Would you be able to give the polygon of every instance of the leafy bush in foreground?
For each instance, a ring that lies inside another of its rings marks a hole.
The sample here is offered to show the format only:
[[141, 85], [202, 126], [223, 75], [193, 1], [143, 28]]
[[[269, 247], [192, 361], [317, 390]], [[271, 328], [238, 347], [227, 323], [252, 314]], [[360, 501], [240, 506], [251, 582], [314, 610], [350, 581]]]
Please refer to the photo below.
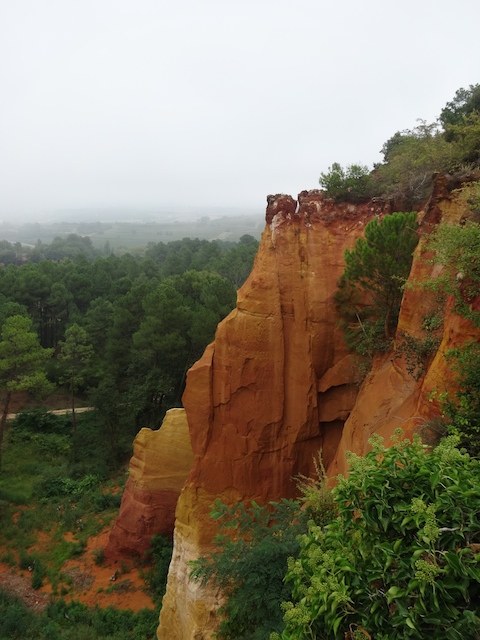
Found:
[[225, 604], [220, 612], [223, 616], [218, 631], [218, 639], [267, 640], [271, 631], [283, 629], [283, 624], [280, 603], [291, 595], [291, 587], [283, 581], [289, 556], [299, 552], [297, 535], [306, 529], [306, 523], [298, 502], [286, 500], [263, 506], [254, 503], [249, 507], [239, 503], [230, 508], [217, 500], [210, 516], [219, 522], [220, 533], [214, 540], [218, 550], [209, 557], [192, 562], [193, 570], [190, 576], [206, 584], [210, 581], [225, 596]]
[[220, 533], [213, 541], [218, 549], [208, 557], [192, 562], [193, 570], [190, 576], [206, 584], [210, 581], [224, 595], [225, 603], [220, 612], [222, 617], [216, 638], [228, 640], [268, 640], [271, 632], [284, 630], [284, 623], [280, 603], [291, 596], [291, 585], [284, 581], [288, 557], [299, 553], [298, 535], [306, 531], [308, 517], [314, 517], [320, 524], [326, 524], [334, 518], [335, 510], [331, 494], [326, 485], [325, 471], [320, 458], [315, 464], [317, 480], [300, 475], [297, 479], [297, 486], [302, 496], [296, 501], [284, 499], [261, 506], [254, 502], [247, 506], [242, 503], [229, 507], [217, 500], [210, 516], [218, 521]]
[[287, 580], [293, 582], [293, 601], [284, 604], [286, 628], [282, 635], [272, 634], [272, 639], [294, 640], [319, 639], [351, 640], [366, 639], [385, 640], [434, 638], [438, 640], [474, 640], [480, 633], [480, 514], [479, 462], [456, 448], [454, 435], [447, 438], [429, 454], [419, 439], [400, 441], [397, 433], [392, 448], [383, 448], [380, 438], [371, 438], [373, 450], [363, 458], [350, 453], [350, 474], [348, 479], [340, 476], [338, 485], [333, 491], [339, 517], [326, 528], [310, 521], [308, 533], [301, 538], [301, 551], [298, 559], [290, 559]]

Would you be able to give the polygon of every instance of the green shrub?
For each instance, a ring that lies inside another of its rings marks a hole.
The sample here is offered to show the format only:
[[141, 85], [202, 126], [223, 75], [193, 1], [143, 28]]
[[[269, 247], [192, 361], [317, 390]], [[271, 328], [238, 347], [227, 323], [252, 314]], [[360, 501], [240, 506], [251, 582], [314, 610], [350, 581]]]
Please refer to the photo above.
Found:
[[16, 565], [16, 559], [13, 553], [11, 548], [7, 548], [5, 552], [0, 556], [0, 561], [8, 565], [12, 566], [12, 567]]
[[0, 500], [17, 505], [25, 505], [32, 499], [32, 487], [30, 483], [21, 478], [17, 478], [11, 479], [9, 478], [5, 480], [0, 480]]
[[49, 434], [37, 433], [39, 434], [32, 434], [31, 441], [34, 445], [41, 455], [48, 456], [50, 459], [57, 458], [68, 455], [70, 448], [70, 439], [69, 435], [61, 434]]
[[63, 434], [69, 431], [70, 425], [70, 420], [67, 416], [54, 414], [43, 408], [36, 408], [19, 412], [16, 416], [12, 424], [12, 428], [14, 432], [21, 431], [44, 434], [49, 433]]
[[43, 486], [43, 490], [45, 497], [56, 497], [67, 496], [77, 500], [97, 487], [99, 483], [99, 477], [89, 474], [79, 480], [68, 477], [57, 475], [53, 475], [49, 478], [44, 480]]
[[93, 550], [91, 554], [95, 557], [94, 558], [95, 565], [102, 565], [105, 559], [105, 554], [104, 547], [101, 547], [101, 548]]
[[40, 630], [40, 625], [37, 616], [30, 610], [16, 597], [7, 593], [6, 591], [0, 590], [0, 638], [7, 640], [14, 640], [19, 639], [24, 640], [27, 638], [36, 638]]
[[32, 578], [32, 588], [36, 590], [42, 587], [46, 573], [45, 567], [43, 563], [38, 556], [36, 556], [33, 567]]
[[418, 242], [416, 216], [414, 212], [406, 213], [396, 212], [379, 220], [375, 218], [366, 225], [365, 237], [357, 240], [353, 249], [345, 251], [345, 270], [337, 285], [335, 300], [348, 346], [362, 356], [371, 357], [376, 353], [388, 350], [391, 346], [391, 339], [395, 332], [405, 283], [409, 275], [413, 259], [413, 252]]
[[320, 185], [330, 198], [337, 200], [357, 202], [371, 198], [373, 194], [373, 184], [370, 170], [367, 166], [354, 164], [348, 166], [344, 169], [339, 163], [333, 163], [326, 173], [321, 173], [319, 180]]
[[299, 502], [283, 500], [263, 507], [253, 503], [249, 508], [240, 503], [231, 508], [217, 501], [210, 516], [218, 521], [221, 533], [213, 540], [218, 550], [207, 558], [202, 558], [192, 563], [193, 569], [191, 576], [206, 585], [210, 579], [226, 598], [226, 603], [220, 612], [223, 616], [217, 633], [220, 639], [236, 638], [240, 640], [266, 640], [271, 632], [282, 629], [283, 625], [280, 602], [291, 595], [291, 587], [283, 582], [288, 557], [298, 552], [297, 534], [305, 527], [305, 520], [300, 516]]
[[120, 507], [122, 496], [120, 493], [113, 493], [97, 491], [93, 496], [91, 504], [93, 509], [96, 513], [100, 513], [103, 511], [110, 509], [117, 509]]
[[[44, 629], [48, 628], [56, 632], [59, 639], [72, 640], [138, 640], [153, 639], [158, 625], [158, 610], [144, 609], [134, 613], [130, 610], [119, 610], [109, 607], [102, 609], [97, 606], [92, 609], [76, 601], [66, 603], [61, 599], [51, 603], [41, 617], [41, 624]], [[45, 634], [45, 638], [50, 640], [51, 636]]]
[[162, 535], [154, 535], [151, 540], [150, 547], [146, 555], [146, 562], [153, 566], [144, 572], [145, 583], [151, 592], [154, 601], [160, 604], [166, 589], [167, 577], [173, 549], [173, 544], [171, 540]]
[[434, 638], [438, 640], [475, 640], [480, 632], [480, 574], [478, 546], [480, 539], [480, 493], [478, 489], [479, 463], [457, 449], [454, 436], [447, 438], [430, 453], [418, 438], [400, 441], [398, 433], [391, 448], [384, 448], [379, 437], [371, 438], [372, 451], [362, 458], [350, 453], [350, 474], [348, 478], [339, 477], [338, 485], [333, 491], [339, 517], [324, 528], [310, 521], [308, 533], [301, 537], [301, 551], [298, 559], [290, 559], [287, 580], [293, 583], [293, 600], [284, 604], [286, 629], [280, 637], [284, 640], [360, 638], [382, 640]]
[[407, 372], [417, 381], [423, 376], [426, 371], [427, 364], [439, 347], [441, 340], [437, 337], [428, 332], [423, 338], [417, 338], [401, 331], [399, 341], [395, 350], [395, 358], [405, 357]]
[[27, 553], [24, 549], [21, 549], [19, 555], [19, 568], [22, 570], [32, 570], [35, 563], [35, 555]]
[[476, 326], [480, 326], [480, 313], [471, 307], [471, 302], [480, 295], [480, 224], [468, 221], [465, 225], [456, 225], [440, 224], [427, 240], [426, 248], [435, 252], [433, 262], [442, 265], [443, 269], [439, 276], [431, 279], [424, 283], [425, 287], [453, 295], [455, 302], [455, 308], [456, 312], [472, 321]]
[[284, 499], [261, 506], [254, 502], [247, 506], [242, 503], [229, 507], [217, 500], [210, 515], [219, 523], [219, 533], [213, 541], [217, 549], [210, 555], [193, 562], [191, 576], [205, 585], [209, 582], [220, 590], [227, 601], [220, 611], [222, 618], [217, 635], [218, 639], [255, 640], [267, 640], [272, 632], [282, 630], [284, 625], [280, 605], [282, 600], [291, 595], [291, 587], [283, 581], [288, 557], [299, 552], [298, 534], [307, 532], [307, 519], [314, 516], [317, 521], [326, 524], [336, 515], [331, 493], [327, 488], [325, 473], [320, 455], [318, 462], [314, 461], [317, 476], [316, 480], [302, 476], [296, 478], [301, 497], [296, 501]]
[[456, 376], [457, 391], [451, 396], [445, 399], [442, 404], [442, 410], [451, 423], [448, 427], [448, 432], [459, 434], [460, 442], [470, 455], [480, 458], [480, 344], [470, 341], [460, 348], [451, 350], [447, 353], [447, 357]]

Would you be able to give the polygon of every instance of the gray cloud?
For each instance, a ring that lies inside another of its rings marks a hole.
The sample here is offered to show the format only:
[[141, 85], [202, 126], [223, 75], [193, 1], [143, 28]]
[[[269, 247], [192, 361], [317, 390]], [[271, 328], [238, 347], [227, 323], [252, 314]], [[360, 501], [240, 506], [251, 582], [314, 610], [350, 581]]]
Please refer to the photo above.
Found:
[[380, 160], [379, 148], [396, 130], [415, 126], [417, 117], [432, 121], [459, 87], [478, 82], [480, 4], [475, 0], [459, 0], [454, 6], [444, 0], [359, 1], [209, 0], [4, 0], [0, 5], [0, 217], [61, 207], [195, 205], [263, 208], [268, 192], [297, 192], [317, 186], [318, 174], [335, 161], [372, 163]]

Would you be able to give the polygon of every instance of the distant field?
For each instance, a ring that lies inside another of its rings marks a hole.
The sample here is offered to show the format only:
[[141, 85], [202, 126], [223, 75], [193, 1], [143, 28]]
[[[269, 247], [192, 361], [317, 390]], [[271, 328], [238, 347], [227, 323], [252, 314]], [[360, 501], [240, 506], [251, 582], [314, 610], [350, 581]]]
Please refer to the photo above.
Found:
[[194, 221], [175, 220], [166, 222], [73, 222], [33, 223], [16, 226], [10, 223], [0, 224], [0, 239], [34, 245], [40, 240], [44, 243], [49, 243], [56, 236], [64, 237], [72, 233], [90, 237], [95, 247], [103, 248], [107, 242], [112, 250], [146, 247], [147, 243], [169, 242], [187, 237], [211, 240], [215, 239], [237, 241], [245, 234], [249, 234], [259, 239], [265, 223], [262, 215], [242, 215], [212, 219], [206, 216]]

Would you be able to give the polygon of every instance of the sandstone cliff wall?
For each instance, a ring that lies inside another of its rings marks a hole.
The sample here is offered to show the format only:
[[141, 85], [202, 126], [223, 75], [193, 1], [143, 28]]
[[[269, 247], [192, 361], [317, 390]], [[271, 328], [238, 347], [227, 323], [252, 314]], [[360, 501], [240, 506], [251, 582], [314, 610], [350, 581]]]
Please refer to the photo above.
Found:
[[[432, 254], [425, 249], [425, 236], [431, 233], [440, 221], [458, 225], [467, 215], [466, 204], [459, 199], [455, 191], [448, 187], [445, 176], [438, 176], [432, 196], [424, 211], [419, 213], [419, 228], [420, 242], [416, 249], [409, 281], [404, 293], [395, 342], [395, 350], [377, 358], [370, 372], [362, 385], [353, 408], [345, 424], [336, 454], [327, 471], [329, 476], [333, 477], [346, 471], [345, 452], [350, 450], [362, 456], [368, 449], [368, 440], [374, 433], [383, 436], [387, 444], [396, 428], [401, 427], [408, 437], [415, 431], [420, 432], [432, 417], [440, 416], [440, 411], [435, 396], [452, 389], [452, 379], [445, 353], [473, 338], [478, 339], [478, 330], [467, 320], [454, 313], [451, 299], [440, 305], [435, 294], [416, 285], [426, 279], [439, 274], [441, 267], [431, 263]], [[440, 343], [438, 349], [425, 364], [424, 374], [417, 380], [409, 373], [406, 358], [399, 356], [398, 349], [402, 342], [404, 334], [420, 339], [426, 337], [422, 325], [424, 318], [435, 314], [444, 318], [443, 326], [435, 333]]]
[[186, 417], [184, 409], [171, 409], [166, 415], [160, 429], [155, 431], [145, 428], [141, 429], [134, 441], [134, 453], [129, 465], [129, 475], [123, 496], [119, 515], [113, 527], [105, 553], [106, 557], [112, 559], [128, 555], [143, 554], [148, 548], [153, 534], [161, 534], [169, 536], [173, 534], [176, 504], [181, 490], [193, 463], [193, 456]]
[[[406, 288], [396, 338], [396, 351], [376, 357], [371, 371], [360, 386], [355, 358], [347, 353], [337, 320], [333, 297], [337, 281], [342, 272], [344, 249], [352, 246], [371, 218], [390, 212], [376, 204], [356, 206], [325, 201], [319, 192], [302, 192], [297, 203], [287, 195], [268, 198], [266, 226], [252, 273], [238, 294], [237, 308], [219, 325], [215, 339], [189, 373], [184, 398], [195, 461], [177, 505], [173, 556], [157, 634], [160, 640], [206, 640], [212, 637], [219, 603], [216, 594], [189, 580], [189, 561], [207, 553], [216, 528], [209, 517], [210, 507], [217, 497], [230, 504], [238, 500], [268, 501], [295, 494], [294, 475], [311, 471], [313, 455], [321, 448], [330, 476], [345, 471], [345, 450], [365, 453], [371, 433], [378, 433], [387, 439], [398, 426], [410, 433], [439, 411], [430, 392], [449, 388], [451, 379], [443, 353], [479, 333], [451, 311], [451, 303], [439, 311], [436, 298], [415, 287]], [[397, 352], [405, 334], [422, 339], [422, 321], [429, 314], [445, 312], [445, 323], [437, 333], [441, 347], [425, 364], [425, 373], [417, 380], [409, 373], [407, 360]], [[420, 236], [430, 232], [442, 218], [456, 224], [466, 212], [442, 179], [438, 179], [432, 199], [421, 214]], [[411, 281], [430, 276], [433, 268], [421, 240], [415, 254]]]
[[335, 205], [319, 192], [300, 193], [298, 205], [289, 195], [268, 198], [267, 223], [251, 276], [238, 293], [237, 307], [218, 327], [215, 340], [189, 372], [183, 401], [187, 413], [195, 461], [177, 505], [173, 555], [157, 638], [165, 640], [209, 639], [215, 626], [216, 596], [189, 580], [188, 562], [210, 551], [215, 528], [208, 515], [217, 496], [231, 504], [238, 500], [268, 501], [295, 494], [294, 475], [311, 472], [313, 458], [321, 447], [332, 460], [341, 437], [343, 425], [354, 404], [357, 390], [351, 356], [347, 352], [338, 327], [333, 297], [342, 269], [345, 248], [351, 248], [369, 220], [388, 211], [378, 205]]

